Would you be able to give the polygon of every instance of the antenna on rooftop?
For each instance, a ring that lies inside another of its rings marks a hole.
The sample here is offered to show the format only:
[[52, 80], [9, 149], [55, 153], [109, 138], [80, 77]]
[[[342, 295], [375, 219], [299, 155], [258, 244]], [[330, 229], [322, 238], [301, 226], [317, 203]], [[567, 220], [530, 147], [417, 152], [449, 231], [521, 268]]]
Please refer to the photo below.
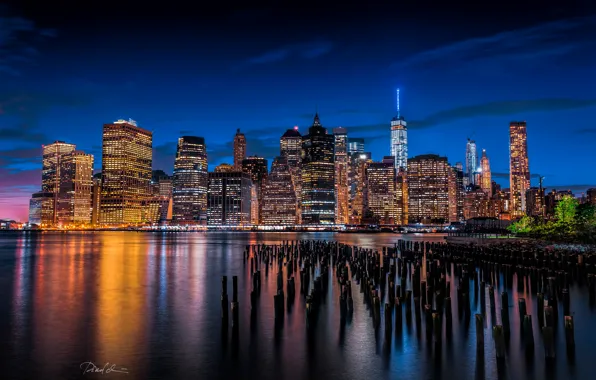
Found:
[[399, 88], [395, 91], [397, 91], [397, 116], [399, 120], [400, 114], [400, 92]]

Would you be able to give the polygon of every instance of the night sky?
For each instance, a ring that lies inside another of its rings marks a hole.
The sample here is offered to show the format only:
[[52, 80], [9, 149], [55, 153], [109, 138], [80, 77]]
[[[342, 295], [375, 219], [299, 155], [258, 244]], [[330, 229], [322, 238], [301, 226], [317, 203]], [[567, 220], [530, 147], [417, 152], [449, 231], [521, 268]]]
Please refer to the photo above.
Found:
[[401, 113], [409, 122], [409, 156], [428, 153], [446, 155], [451, 163], [463, 162], [467, 138], [471, 136], [490, 158], [494, 179], [508, 188], [508, 123], [513, 120], [527, 120], [531, 179], [537, 185], [536, 175], [545, 175], [545, 187], [570, 189], [578, 193], [596, 185], [596, 8], [591, 1], [517, 1], [515, 6], [505, 1], [482, 1], [472, 8], [450, 1], [448, 6], [429, 1], [347, 2], [340, 5], [292, 1], [241, 7], [231, 2], [147, 2], [127, 5], [125, 1], [55, 1], [19, 0], [0, 7], [0, 217], [26, 220], [30, 195], [41, 187], [41, 145], [61, 140], [77, 144], [77, 148], [95, 155], [95, 168], [100, 170], [102, 124], [129, 117], [154, 133], [154, 168], [172, 172], [177, 138], [186, 134], [206, 137], [210, 169], [219, 163], [232, 161], [232, 140], [237, 127], [246, 133], [249, 153], [271, 158], [279, 153], [279, 138], [286, 129], [297, 125], [305, 134], [317, 108], [325, 128], [347, 127], [349, 136], [366, 138], [366, 148], [377, 161], [389, 153], [389, 121], [396, 113], [396, 87], [401, 89]]

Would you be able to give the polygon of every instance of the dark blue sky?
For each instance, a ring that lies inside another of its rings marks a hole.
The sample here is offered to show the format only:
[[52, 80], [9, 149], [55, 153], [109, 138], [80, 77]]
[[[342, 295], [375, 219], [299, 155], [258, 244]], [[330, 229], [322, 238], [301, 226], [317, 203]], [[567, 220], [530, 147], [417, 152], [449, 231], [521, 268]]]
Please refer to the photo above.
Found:
[[487, 149], [495, 179], [508, 188], [508, 121], [527, 120], [531, 173], [546, 175], [545, 186], [581, 190], [596, 186], [595, 147], [596, 139], [596, 12], [588, 0], [560, 2], [558, 7], [539, 1], [487, 2], [472, 8], [451, 1], [449, 7], [433, 2], [400, 5], [396, 2], [366, 2], [367, 7], [350, 2], [334, 6], [320, 2], [248, 7], [178, 4], [174, 1], [152, 5], [99, 2], [40, 2], [21, 0], [0, 10], [0, 217], [26, 219], [29, 195], [40, 187], [41, 145], [58, 139], [74, 143], [82, 150], [95, 154], [97, 170], [101, 167], [101, 124], [128, 117], [154, 132], [154, 168], [171, 173], [177, 137], [184, 134], [203, 136], [207, 141], [210, 169], [222, 162], [232, 162], [231, 141], [237, 127], [247, 134], [248, 153], [272, 158], [279, 152], [279, 138], [287, 128], [297, 125], [305, 133], [317, 108], [326, 128], [346, 126], [349, 136], [363, 137], [375, 160], [389, 154], [389, 121], [395, 114], [395, 88], [401, 88], [401, 112], [409, 123], [409, 155], [431, 153], [446, 155], [451, 163], [463, 161], [467, 136], [476, 140], [479, 149]]

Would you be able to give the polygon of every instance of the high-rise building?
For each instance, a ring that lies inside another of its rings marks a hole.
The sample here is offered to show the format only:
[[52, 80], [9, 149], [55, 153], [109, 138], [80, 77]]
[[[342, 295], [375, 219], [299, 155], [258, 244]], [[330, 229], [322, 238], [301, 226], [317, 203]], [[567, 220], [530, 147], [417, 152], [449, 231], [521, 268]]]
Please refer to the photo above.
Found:
[[368, 209], [373, 219], [379, 224], [390, 225], [399, 224], [397, 212], [396, 181], [395, 157], [391, 156], [384, 158], [382, 162], [371, 162], [366, 169], [367, 184], [368, 190]]
[[275, 158], [272, 164], [270, 173], [264, 189], [261, 212], [262, 214], [261, 223], [264, 225], [278, 226], [293, 225], [297, 224], [296, 194], [293, 185], [292, 175], [285, 157], [280, 156]]
[[453, 169], [455, 177], [455, 181], [456, 217], [456, 221], [464, 221], [464, 194], [465, 196], [464, 177], [463, 166], [459, 161]]
[[397, 215], [395, 223], [401, 225], [407, 225], [408, 223], [409, 206], [408, 203], [409, 195], [408, 191], [407, 174], [406, 170], [403, 168], [399, 168], [398, 173], [396, 179], [396, 194], [395, 192], [396, 199]]
[[335, 220], [334, 159], [334, 135], [327, 134], [327, 130], [321, 125], [318, 113], [314, 117], [313, 125], [309, 129], [309, 133], [303, 137], [302, 147], [303, 151], [302, 170], [302, 189], [301, 206], [302, 224], [333, 224]]
[[93, 178], [92, 192], [91, 219], [91, 225], [98, 225], [100, 221], [100, 215], [101, 193], [101, 173], [98, 175], [94, 175]]
[[589, 188], [586, 192], [586, 199], [588, 203], [596, 205], [596, 188]]
[[468, 138], [466, 146], [466, 169], [467, 185], [477, 185], [475, 175], [478, 169], [478, 160], [477, 149], [475, 141]]
[[296, 202], [297, 224], [301, 224], [301, 206], [302, 184], [302, 137], [296, 125], [293, 129], [288, 129], [280, 139], [280, 156], [285, 157], [286, 158], [288, 167], [292, 176], [293, 185], [296, 195]]
[[447, 223], [450, 219], [450, 210], [449, 206], [450, 198], [450, 184], [451, 168], [447, 162], [447, 158], [432, 154], [426, 155], [419, 155], [408, 160], [408, 168], [407, 173], [408, 179], [409, 201], [409, 219], [410, 223]]
[[349, 224], [356, 225], [362, 224], [362, 220], [367, 209], [368, 198], [366, 174], [366, 170], [368, 166], [372, 161], [370, 152], [366, 152], [364, 153], [358, 153], [350, 154], [349, 187]]
[[364, 146], [365, 142], [364, 138], [352, 138], [352, 137], [348, 139], [348, 154], [360, 153], [364, 153]]
[[538, 216], [542, 217], [545, 213], [545, 202], [544, 189], [537, 187], [531, 187], [526, 191], [525, 198], [526, 198], [525, 203], [526, 208], [525, 213], [530, 216]]
[[236, 171], [242, 171], [242, 162], [246, 157], [246, 139], [244, 134], [240, 132], [240, 129], [238, 129], [234, 139], [234, 167]]
[[255, 186], [256, 194], [258, 203], [256, 205], [252, 205], [256, 210], [256, 224], [260, 223], [261, 219], [262, 200], [264, 187], [266, 183], [268, 175], [268, 162], [266, 158], [255, 156], [246, 157], [242, 162], [242, 171], [249, 174], [251, 178], [253, 186]]
[[527, 143], [527, 132], [526, 122], [510, 122], [510, 194], [511, 198], [510, 211], [513, 218], [523, 216], [525, 208], [525, 196], [526, 192], [530, 187], [530, 176]]
[[50, 192], [36, 192], [31, 196], [29, 207], [29, 218], [28, 222], [31, 224], [35, 224], [42, 227], [50, 226], [54, 224], [54, 194]]
[[[182, 224], [202, 224], [206, 223], [207, 211], [208, 173], [207, 151], [204, 138], [193, 136], [183, 136], [178, 139], [177, 151], [174, 166], [173, 177], [171, 182], [173, 203], [172, 218], [175, 223]], [[161, 192], [161, 180], [160, 182], [160, 194]], [[165, 188], [166, 183], [162, 184]]]
[[490, 164], [489, 160], [486, 154], [486, 150], [484, 148], [482, 151], [481, 161], [480, 159], [481, 167], [480, 173], [481, 179], [480, 188], [487, 194], [489, 198], [492, 196], [492, 182]]
[[336, 224], [349, 224], [349, 206], [348, 204], [349, 198], [348, 169], [349, 169], [348, 150], [347, 152], [348, 144], [347, 129], [340, 127], [333, 129], [334, 138], [335, 182], [335, 196], [336, 200], [335, 219]]
[[93, 170], [94, 156], [80, 151], [74, 151], [68, 154], [63, 155], [60, 164], [60, 180], [56, 205], [57, 223], [62, 225], [77, 224], [91, 224], [92, 202]]
[[395, 161], [395, 169], [403, 168], [407, 170], [408, 151], [407, 134], [407, 124], [404, 118], [400, 114], [399, 90], [397, 90], [397, 116], [391, 120], [391, 156], [393, 156]]
[[42, 193], [53, 193], [52, 216], [50, 224], [55, 224], [57, 221], [57, 204], [60, 185], [60, 171], [62, 158], [76, 149], [74, 144], [65, 143], [64, 141], [55, 141], [54, 143], [43, 146], [42, 177]]
[[102, 162], [102, 189], [100, 211], [100, 224], [136, 224], [145, 223], [143, 206], [152, 196], [151, 188], [152, 168], [152, 132], [146, 130], [139, 127], [134, 120], [118, 120], [110, 124], [104, 124], [103, 131]]
[[216, 167], [214, 171], [219, 173], [223, 173], [236, 172], [234, 166], [226, 163], [222, 163]]
[[470, 191], [465, 194], [464, 199], [464, 218], [467, 220], [472, 218], [485, 217], [490, 217], [489, 210], [489, 198], [487, 194], [480, 188], [476, 188], [475, 190]]
[[209, 172], [208, 200], [208, 225], [213, 226], [237, 226], [250, 225], [251, 209], [251, 196], [252, 182], [249, 174], [238, 171], [239, 172]]

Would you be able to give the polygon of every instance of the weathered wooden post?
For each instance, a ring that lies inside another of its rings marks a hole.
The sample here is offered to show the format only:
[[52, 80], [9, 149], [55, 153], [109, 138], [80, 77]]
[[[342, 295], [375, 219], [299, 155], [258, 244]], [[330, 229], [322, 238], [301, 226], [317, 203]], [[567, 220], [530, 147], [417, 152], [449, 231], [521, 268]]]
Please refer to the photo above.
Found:
[[564, 316], [569, 316], [570, 314], [570, 297], [569, 290], [567, 289], [563, 289], [562, 293], [563, 295], [563, 302]]
[[222, 284], [221, 305], [221, 314], [222, 322], [226, 327], [228, 324], [228, 304], [227, 283], [227, 276], [223, 276], [222, 279]]
[[501, 297], [501, 320], [505, 337], [507, 339], [508, 339], [510, 334], [509, 317], [509, 313], [508, 296], [507, 292], [502, 292]]
[[239, 326], [239, 317], [238, 294], [238, 278], [237, 276], [233, 276], [233, 296], [231, 304], [232, 316], [232, 328], [233, 332], [238, 332]]
[[484, 348], [484, 330], [483, 315], [481, 314], [475, 314], [476, 339], [477, 345], [477, 349], [480, 350]]
[[384, 313], [385, 325], [385, 337], [390, 340], [392, 329], [392, 317], [391, 308], [388, 303], [385, 303]]
[[574, 325], [573, 316], [566, 315], [564, 318], [564, 322], [565, 330], [566, 341], [567, 353], [570, 355], [574, 354], [575, 350], [574, 331]]
[[531, 315], [525, 315], [523, 320], [523, 324], [524, 338], [526, 354], [528, 355], [532, 355], [534, 351], [534, 344], [533, 329]]
[[495, 347], [495, 351], [497, 359], [498, 360], [504, 359], [505, 355], [505, 340], [502, 326], [501, 325], [497, 325], [493, 327], [493, 336]]
[[544, 342], [545, 356], [546, 360], [554, 359], [555, 357], [554, 336], [553, 329], [551, 326], [547, 326], [542, 328]]
[[540, 328], [544, 327], [544, 297], [542, 293], [538, 293], [537, 296], [537, 312], [538, 320]]
[[433, 334], [436, 342], [440, 342], [441, 341], [442, 333], [442, 324], [441, 315], [436, 312], [432, 313]]

